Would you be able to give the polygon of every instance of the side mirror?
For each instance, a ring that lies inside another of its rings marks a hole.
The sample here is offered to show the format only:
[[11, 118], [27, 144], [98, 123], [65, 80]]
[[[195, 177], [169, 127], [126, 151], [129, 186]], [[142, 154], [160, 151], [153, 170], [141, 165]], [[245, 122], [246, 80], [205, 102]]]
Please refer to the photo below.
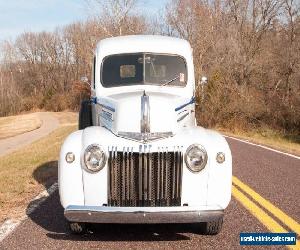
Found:
[[90, 87], [91, 85], [89, 81], [88, 77], [84, 76], [83, 75], [80, 79], [80, 81], [89, 85]]

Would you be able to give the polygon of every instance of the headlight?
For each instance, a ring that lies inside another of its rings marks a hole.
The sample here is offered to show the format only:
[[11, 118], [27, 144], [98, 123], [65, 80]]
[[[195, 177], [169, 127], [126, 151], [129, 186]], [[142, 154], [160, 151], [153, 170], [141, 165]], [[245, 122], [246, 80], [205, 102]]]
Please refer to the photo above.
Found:
[[97, 172], [104, 168], [106, 161], [106, 157], [105, 153], [100, 146], [96, 144], [91, 144], [93, 145], [88, 146], [85, 151], [84, 154], [84, 162], [86, 169], [92, 172]]
[[199, 144], [193, 144], [187, 148], [185, 155], [185, 162], [190, 171], [194, 173], [200, 172], [201, 170], [205, 168], [207, 161], [207, 154], [205, 148]]

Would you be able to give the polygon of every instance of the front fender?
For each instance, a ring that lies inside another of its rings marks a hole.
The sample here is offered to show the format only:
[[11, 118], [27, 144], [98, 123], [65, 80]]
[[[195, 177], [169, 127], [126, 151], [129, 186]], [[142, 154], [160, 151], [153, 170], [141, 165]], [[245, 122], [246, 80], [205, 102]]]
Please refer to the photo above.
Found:
[[[192, 191], [193, 190], [192, 185], [196, 186], [195, 178], [198, 178], [198, 181], [205, 181], [200, 177], [206, 172], [205, 183], [205, 193], [206, 197], [202, 197], [201, 201], [206, 203], [200, 205], [217, 206], [223, 209], [227, 207], [231, 199], [232, 171], [232, 155], [228, 143], [222, 135], [212, 130], [205, 129], [197, 126], [184, 129], [181, 133], [177, 134], [178, 140], [183, 142], [185, 148], [194, 143], [199, 143], [206, 149], [208, 156], [207, 167], [198, 174], [192, 174], [188, 171], [185, 171], [186, 175], [183, 180], [183, 189], [190, 189], [186, 193], [189, 197], [190, 200], [196, 200], [195, 195]], [[225, 153], [225, 162], [221, 163], [221, 164], [216, 161], [217, 152], [221, 152]], [[203, 195], [203, 191], [195, 190], [199, 193]], [[199, 183], [197, 186], [200, 187]]]
[[[74, 132], [68, 136], [61, 147], [60, 156], [58, 167], [58, 179], [60, 200], [63, 207], [65, 208], [70, 205], [84, 205], [84, 195], [83, 184], [82, 180], [83, 176], [82, 170], [80, 162], [81, 160], [82, 138], [82, 130]], [[75, 157], [75, 161], [71, 163], [66, 163], [65, 157], [68, 152], [74, 153]]]
[[[232, 158], [231, 151], [227, 142], [224, 137], [220, 134], [214, 131], [208, 130], [208, 134], [211, 140], [207, 142], [209, 150], [209, 174], [208, 179], [207, 202], [207, 206], [214, 205], [218, 205], [224, 209], [227, 207], [231, 199], [232, 174]], [[221, 164], [217, 162], [216, 157], [218, 152], [223, 152], [225, 155], [225, 161]]]

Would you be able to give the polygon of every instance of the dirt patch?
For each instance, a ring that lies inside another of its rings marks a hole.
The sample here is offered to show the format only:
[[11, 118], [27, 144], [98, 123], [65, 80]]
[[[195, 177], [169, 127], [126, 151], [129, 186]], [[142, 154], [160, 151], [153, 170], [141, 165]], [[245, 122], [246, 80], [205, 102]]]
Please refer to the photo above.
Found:
[[39, 118], [38, 113], [32, 113], [34, 114], [29, 114], [14, 116], [4, 117], [0, 117], [0, 139], [8, 138], [11, 137], [31, 131], [32, 131], [41, 127], [42, 123], [41, 119]]

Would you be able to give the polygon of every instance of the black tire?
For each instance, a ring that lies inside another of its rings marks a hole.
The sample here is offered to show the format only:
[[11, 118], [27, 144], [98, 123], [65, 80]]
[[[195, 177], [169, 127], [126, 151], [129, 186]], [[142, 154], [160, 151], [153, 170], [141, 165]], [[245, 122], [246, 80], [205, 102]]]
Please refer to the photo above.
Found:
[[68, 222], [69, 226], [69, 229], [72, 234], [74, 234], [81, 235], [86, 233], [87, 231], [87, 227], [85, 223], [73, 222]]
[[219, 233], [221, 231], [223, 223], [223, 218], [218, 219], [220, 220], [212, 221], [204, 223], [203, 228], [203, 233], [206, 235], [215, 235]]
[[85, 100], [81, 102], [81, 106], [79, 114], [79, 130], [84, 129], [87, 127], [93, 126], [92, 125], [92, 105], [90, 100]]

